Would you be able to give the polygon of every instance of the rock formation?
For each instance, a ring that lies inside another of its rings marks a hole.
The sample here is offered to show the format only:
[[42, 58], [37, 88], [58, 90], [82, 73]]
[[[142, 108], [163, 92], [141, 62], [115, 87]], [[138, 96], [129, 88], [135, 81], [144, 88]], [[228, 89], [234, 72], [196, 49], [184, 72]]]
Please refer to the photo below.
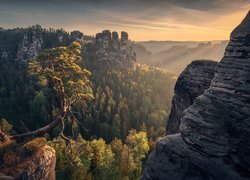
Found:
[[174, 91], [175, 91], [175, 95], [172, 101], [172, 107], [170, 115], [168, 121], [167, 128], [166, 130], [167, 134], [174, 134], [179, 132], [179, 129], [183, 112], [185, 109], [192, 105], [196, 97], [197, 97], [203, 94], [205, 90], [209, 88], [211, 82], [214, 76], [215, 70], [215, 68], [218, 63], [219, 62], [208, 60], [196, 60], [198, 61], [194, 61], [189, 65], [188, 65], [186, 69], [182, 72], [177, 80]]
[[32, 60], [36, 58], [38, 54], [42, 49], [43, 42], [43, 38], [38, 36], [37, 35], [36, 31], [32, 31], [31, 37], [28, 37], [28, 34], [24, 34], [23, 40], [19, 45], [16, 57], [16, 60], [23, 62], [25, 62], [29, 60]]
[[78, 41], [82, 41], [84, 36], [83, 37], [83, 33], [79, 31], [74, 31], [70, 33], [70, 35], [73, 39], [74, 40]]
[[[22, 63], [27, 63], [27, 61], [35, 59], [40, 52], [44, 49], [56, 47], [61, 46], [65, 46], [69, 44], [73, 41], [78, 41], [82, 43], [85, 37], [89, 39], [92, 37], [82, 35], [84, 34], [79, 31], [74, 31], [70, 33], [67, 32], [62, 29], [51, 29], [47, 30], [38, 25], [27, 28], [22, 29], [16, 28], [18, 29], [12, 29], [1, 32], [0, 33], [5, 33], [0, 37], [0, 59], [11, 59], [9, 60], [15, 59]], [[6, 37], [2, 39], [1, 37]]]
[[110, 32], [109, 30], [105, 30], [101, 33], [96, 34], [96, 37], [88, 36], [79, 31], [74, 31], [69, 33], [61, 29], [45, 29], [38, 25], [30, 27], [26, 28], [19, 28], [0, 31], [0, 60], [17, 60], [18, 62], [26, 64], [27, 61], [35, 59], [40, 52], [45, 49], [61, 46], [65, 46], [69, 45], [73, 41], [77, 41], [81, 43], [83, 48], [83, 53], [84, 59], [87, 65], [90, 64], [91, 66], [96, 65], [103, 67], [105, 64], [109, 67], [134, 67], [136, 59], [136, 54], [132, 50], [132, 44], [128, 37], [128, 33], [122, 31], [120, 39], [117, 32]]
[[51, 147], [47, 145], [45, 141], [41, 138], [38, 138], [31, 141], [25, 143], [21, 145], [8, 145], [4, 148], [0, 146], [1, 153], [0, 164], [0, 172], [3, 173], [0, 178], [7, 178], [11, 179], [10, 175], [16, 179], [29, 179], [33, 180], [38, 179], [55, 180], [55, 171], [56, 159], [55, 150]]
[[192, 106], [185, 110], [180, 127], [180, 133], [166, 136], [156, 143], [156, 148], [150, 156], [147, 162], [141, 179], [210, 179], [214, 179], [241, 180], [250, 179], [250, 80], [250, 11], [241, 24], [232, 32], [230, 41], [226, 49], [225, 55], [221, 61], [217, 66], [215, 75], [209, 88], [201, 96], [197, 97]]
[[125, 32], [121, 32], [121, 39], [119, 39], [118, 34], [117, 32], [112, 32], [112, 35], [109, 30], [105, 30], [101, 33], [96, 34], [95, 45], [95, 59], [100, 66], [104, 65], [114, 67], [131, 67], [135, 64], [136, 58], [136, 57], [135, 53], [133, 53], [131, 45], [128, 39], [128, 34]]

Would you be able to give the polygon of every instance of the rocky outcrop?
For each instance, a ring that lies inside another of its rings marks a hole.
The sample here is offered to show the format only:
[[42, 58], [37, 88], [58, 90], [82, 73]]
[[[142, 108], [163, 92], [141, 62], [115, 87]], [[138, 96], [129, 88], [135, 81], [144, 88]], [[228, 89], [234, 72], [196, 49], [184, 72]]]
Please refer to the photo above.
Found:
[[203, 94], [205, 90], [209, 88], [211, 82], [214, 76], [215, 70], [215, 68], [218, 63], [219, 62], [208, 60], [196, 60], [198, 61], [194, 61], [189, 65], [188, 65], [186, 69], [182, 72], [177, 80], [174, 90], [175, 91], [175, 95], [172, 101], [172, 107], [170, 115], [168, 121], [166, 131], [167, 134], [174, 134], [179, 132], [179, 129], [184, 110], [193, 104], [195, 98]]
[[33, 180], [38, 179], [55, 180], [55, 173], [56, 157], [55, 150], [51, 147], [47, 145], [45, 141], [41, 138], [38, 138], [23, 144], [19, 145], [14, 145], [10, 144], [5, 147], [4, 148], [0, 146], [1, 154], [1, 159], [0, 172], [3, 173], [0, 177], [11, 178], [10, 175], [16, 179], [24, 179]]
[[135, 64], [136, 60], [136, 56], [132, 49], [131, 45], [128, 39], [128, 33], [124, 32], [121, 32], [121, 36], [120, 40], [117, 32], [112, 32], [112, 33], [108, 30], [106, 30], [101, 33], [96, 34], [95, 45], [95, 59], [99, 65], [103, 66], [102, 65], [114, 67], [131, 67]]
[[47, 29], [42, 28], [40, 25], [30, 27], [26, 28], [18, 28], [0, 31], [0, 60], [16, 60], [21, 63], [25, 64], [29, 61], [35, 59], [42, 50], [56, 47], [61, 46], [65, 46], [69, 45], [73, 41], [77, 41], [81, 43], [83, 48], [82, 54], [86, 66], [96, 66], [102, 67], [106, 66], [114, 68], [115, 67], [134, 67], [136, 60], [136, 55], [132, 48], [132, 44], [128, 37], [128, 33], [122, 31], [120, 38], [117, 32], [112, 32], [112, 33], [108, 30], [106, 30], [101, 33], [96, 34], [96, 37], [88, 36], [79, 31], [74, 31], [69, 33], [61, 29], [55, 29], [51, 28]]
[[217, 66], [215, 75], [209, 88], [200, 96], [196, 98], [192, 106], [185, 110], [180, 127], [180, 133], [173, 135], [166, 136], [157, 142], [156, 148], [149, 158], [147, 162], [141, 179], [212, 179], [243, 180], [250, 179], [250, 80], [250, 12], [243, 21], [231, 34], [231, 39], [226, 49], [225, 55], [221, 61]]
[[71, 36], [73, 40], [80, 41], [80, 42], [84, 40], [83, 39], [84, 37], [82, 32], [78, 31], [74, 31], [70, 33], [70, 37]]
[[56, 29], [48, 28], [50, 29], [45, 29], [38, 25], [30, 27], [26, 28], [18, 28], [6, 30], [0, 32], [0, 60], [17, 60], [18, 62], [26, 64], [30, 60], [34, 60], [41, 51], [45, 49], [61, 46], [65, 46], [69, 44], [73, 41], [77, 41], [81, 43], [86, 39], [90, 40], [94, 38], [89, 36], [84, 36], [83, 32], [77, 31], [73, 31], [69, 33], [61, 29]]
[[32, 31], [31, 37], [28, 36], [28, 34], [24, 34], [24, 35], [23, 39], [21, 43], [19, 43], [18, 52], [17, 50], [16, 60], [23, 62], [27, 62], [28, 60], [32, 60], [36, 58], [38, 54], [42, 49], [43, 43], [43, 39], [42, 37], [37, 35], [36, 31]]

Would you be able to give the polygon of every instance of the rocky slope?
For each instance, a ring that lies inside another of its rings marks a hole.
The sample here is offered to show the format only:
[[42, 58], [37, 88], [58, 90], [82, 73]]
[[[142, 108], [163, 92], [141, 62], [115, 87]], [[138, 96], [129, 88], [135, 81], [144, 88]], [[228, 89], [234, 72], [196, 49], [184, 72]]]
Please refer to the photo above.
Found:
[[45, 141], [41, 138], [38, 138], [31, 141], [21, 144], [16, 144], [12, 142], [10, 143], [0, 144], [0, 150], [1, 154], [0, 159], [0, 179], [7, 178], [11, 179], [11, 177], [7, 177], [6, 175], [14, 177], [16, 179], [26, 179], [33, 180], [38, 179], [55, 180], [55, 171], [56, 159], [55, 150], [51, 147], [47, 145]]
[[217, 66], [215, 75], [208, 90], [196, 99], [192, 106], [185, 110], [182, 120], [180, 128], [181, 133], [164, 137], [157, 143], [156, 148], [149, 158], [147, 162], [141, 179], [213, 179], [242, 180], [250, 178], [250, 143], [249, 139], [250, 135], [250, 45], [250, 11], [241, 24], [232, 32], [230, 41], [226, 49], [225, 55], [221, 61]]
[[211, 82], [214, 76], [215, 70], [215, 68], [218, 63], [219, 62], [208, 60], [196, 60], [198, 61], [194, 61], [189, 65], [187, 67], [180, 75], [177, 80], [174, 91], [175, 91], [175, 95], [172, 101], [172, 107], [170, 115], [168, 121], [166, 130], [167, 134], [174, 134], [179, 132], [179, 128], [184, 110], [193, 104], [195, 98], [203, 94], [205, 90], [209, 88]]

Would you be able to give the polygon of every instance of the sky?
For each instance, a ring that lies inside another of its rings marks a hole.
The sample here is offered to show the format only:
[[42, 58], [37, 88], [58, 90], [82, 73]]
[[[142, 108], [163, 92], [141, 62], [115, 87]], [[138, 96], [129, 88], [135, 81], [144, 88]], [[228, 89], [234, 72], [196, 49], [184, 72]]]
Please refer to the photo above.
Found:
[[139, 41], [152, 40], [203, 41], [218, 40], [225, 40], [229, 39], [230, 33], [242, 20], [250, 8], [250, 0], [0, 0], [0, 26], [4, 28], [23, 27], [39, 24], [44, 27], [63, 28], [68, 31], [79, 30], [88, 35], [93, 35], [106, 29], [113, 31], [128, 31], [131, 40]]

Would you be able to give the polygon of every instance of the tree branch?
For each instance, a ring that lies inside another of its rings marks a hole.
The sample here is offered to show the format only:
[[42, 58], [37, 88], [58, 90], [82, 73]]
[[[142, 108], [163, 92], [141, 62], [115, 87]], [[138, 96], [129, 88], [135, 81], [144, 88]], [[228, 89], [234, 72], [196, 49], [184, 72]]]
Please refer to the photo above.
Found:
[[61, 121], [62, 128], [60, 134], [60, 136], [68, 143], [66, 144], [71, 144], [71, 140], [67, 137], [64, 135], [64, 132], [65, 126], [63, 118]]
[[43, 135], [49, 132], [53, 129], [62, 121], [63, 121], [66, 115], [66, 112], [63, 112], [55, 118], [52, 122], [45, 126], [39, 129], [25, 133], [21, 134], [13, 135], [14, 136], [9, 136], [9, 138], [14, 140], [21, 141], [26, 138], [29, 137], [38, 137]]

